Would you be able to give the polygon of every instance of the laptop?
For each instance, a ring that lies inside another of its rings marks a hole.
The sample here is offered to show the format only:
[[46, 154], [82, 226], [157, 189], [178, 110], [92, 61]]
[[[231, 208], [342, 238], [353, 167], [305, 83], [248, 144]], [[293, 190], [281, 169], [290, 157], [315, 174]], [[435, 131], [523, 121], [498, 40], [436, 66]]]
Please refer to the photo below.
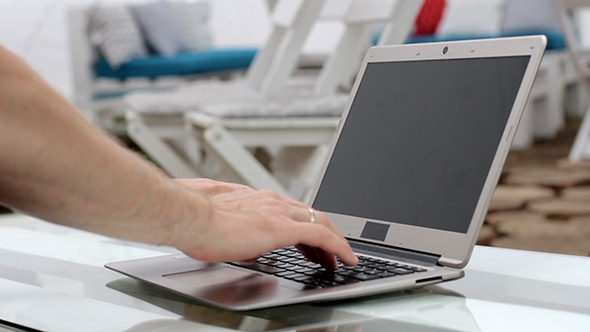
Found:
[[546, 45], [545, 36], [522, 37], [377, 47], [370, 48], [363, 61], [351, 93], [350, 99], [309, 202], [314, 209], [326, 213], [347, 239], [361, 261], [357, 267], [340, 266], [336, 271], [326, 270], [305, 260], [295, 248], [283, 248], [264, 255], [254, 264], [201, 262], [179, 254], [105, 264], [107, 268], [214, 306], [234, 310], [249, 310], [297, 303], [343, 299], [424, 286], [462, 277], [475, 243], [530, 91]]

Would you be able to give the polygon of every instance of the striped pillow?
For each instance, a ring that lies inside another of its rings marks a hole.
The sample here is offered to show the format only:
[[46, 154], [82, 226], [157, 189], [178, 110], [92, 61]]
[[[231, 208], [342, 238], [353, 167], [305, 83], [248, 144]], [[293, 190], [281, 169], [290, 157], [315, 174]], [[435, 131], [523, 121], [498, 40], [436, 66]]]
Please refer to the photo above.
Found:
[[105, 7], [101, 6], [91, 7], [89, 14], [89, 31], [92, 44], [98, 48], [101, 54], [113, 68], [117, 68], [123, 63], [133, 56], [142, 56], [148, 53], [143, 41], [143, 37], [140, 30], [130, 12], [126, 7], [122, 6]]

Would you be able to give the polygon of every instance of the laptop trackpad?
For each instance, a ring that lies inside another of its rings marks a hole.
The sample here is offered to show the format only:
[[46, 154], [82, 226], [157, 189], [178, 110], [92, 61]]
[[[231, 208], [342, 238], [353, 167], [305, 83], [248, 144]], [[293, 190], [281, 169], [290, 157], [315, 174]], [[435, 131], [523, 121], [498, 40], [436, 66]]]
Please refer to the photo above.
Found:
[[224, 305], [233, 306], [239, 306], [246, 305], [269, 299], [275, 296], [279, 293], [292, 295], [295, 291], [279, 287], [277, 278], [259, 273], [240, 270], [226, 265], [217, 265], [204, 269], [166, 275], [163, 277], [194, 287], [191, 296], [201, 299]]
[[225, 265], [216, 265], [208, 268], [172, 274], [162, 276], [185, 284], [193, 286], [204, 287], [214, 285], [232, 283], [248, 280], [254, 277], [262, 277], [259, 273], [243, 271], [241, 270], [235, 269]]

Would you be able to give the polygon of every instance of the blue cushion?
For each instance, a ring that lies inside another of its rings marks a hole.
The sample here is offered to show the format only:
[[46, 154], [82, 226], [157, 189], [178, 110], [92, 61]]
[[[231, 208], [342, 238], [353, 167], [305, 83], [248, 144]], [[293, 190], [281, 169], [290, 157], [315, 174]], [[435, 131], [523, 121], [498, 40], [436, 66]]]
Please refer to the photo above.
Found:
[[98, 61], [94, 66], [95, 73], [97, 77], [115, 78], [123, 80], [127, 78], [136, 77], [145, 77], [154, 78], [164, 76], [176, 76], [194, 74], [200, 74], [248, 68], [258, 50], [254, 48], [247, 49], [212, 49], [203, 51], [187, 53], [182, 53], [169, 57], [165, 57], [158, 55], [134, 58], [123, 64], [118, 69], [114, 69], [103, 59]]
[[462, 40], [479, 39], [503, 37], [507, 37], [531, 35], [536, 35], [541, 34], [547, 36], [548, 41], [547, 50], [562, 50], [566, 48], [566, 46], [563, 35], [560, 31], [527, 31], [525, 32], [511, 33], [503, 34], [499, 36], [483, 35], [468, 35], [470, 34], [461, 35], [445, 36], [443, 37], [434, 35], [416, 36], [409, 38], [405, 43], [419, 43], [438, 42]]
[[529, 35], [544, 35], [548, 38], [547, 50], [565, 50], [567, 47], [562, 31], [555, 30], [553, 31], [531, 31], [521, 32], [507, 33], [503, 33], [503, 36], [507, 37]]

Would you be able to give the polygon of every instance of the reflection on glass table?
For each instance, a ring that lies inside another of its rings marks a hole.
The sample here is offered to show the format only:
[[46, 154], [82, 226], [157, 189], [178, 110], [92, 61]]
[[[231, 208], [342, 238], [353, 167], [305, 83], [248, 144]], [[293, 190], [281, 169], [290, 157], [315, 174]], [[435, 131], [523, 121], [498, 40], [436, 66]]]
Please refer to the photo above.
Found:
[[388, 331], [504, 331], [508, 330], [531, 331], [588, 331], [590, 319], [590, 258], [483, 247], [476, 247], [463, 279], [411, 291], [395, 292], [352, 300], [297, 305], [245, 312], [234, 312], [216, 309], [162, 289], [122, 276], [103, 267], [106, 262], [155, 256], [176, 252], [171, 249], [121, 241], [42, 222], [33, 218], [17, 215], [0, 216], [0, 327], [4, 321], [22, 327], [24, 331], [152, 331]]
[[[172, 330], [188, 326], [184, 320], [189, 320], [242, 331], [323, 331], [382, 331], [386, 328], [393, 328], [406, 332], [412, 325], [423, 331], [480, 331], [475, 320], [465, 305], [465, 299], [459, 294], [434, 286], [419, 290], [398, 292], [352, 300], [323, 303], [295, 305], [263, 310], [244, 312], [232, 312], [206, 306], [157, 287], [127, 278], [122, 278], [111, 282], [107, 286], [175, 312], [183, 316], [182, 320], [158, 320], [151, 322], [156, 328], [165, 325]], [[147, 331], [145, 322], [126, 331]], [[182, 307], [172, 304], [182, 302]]]

